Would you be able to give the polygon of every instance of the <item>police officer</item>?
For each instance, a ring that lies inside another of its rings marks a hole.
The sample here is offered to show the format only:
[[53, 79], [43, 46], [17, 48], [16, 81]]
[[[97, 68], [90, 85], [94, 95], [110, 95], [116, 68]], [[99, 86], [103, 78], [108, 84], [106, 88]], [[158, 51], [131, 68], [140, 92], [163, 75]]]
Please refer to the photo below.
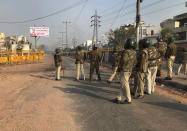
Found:
[[160, 54], [160, 61], [158, 66], [157, 75], [157, 76], [161, 76], [162, 70], [162, 66], [165, 55], [167, 48], [167, 43], [163, 41], [162, 37], [160, 36], [157, 38], [158, 42], [156, 45], [156, 47], [157, 47]]
[[[54, 61], [56, 69], [56, 80], [61, 80], [61, 78], [60, 74], [62, 66], [62, 57], [61, 50], [58, 48], [55, 49]], [[64, 74], [64, 73], [63, 72], [63, 74]]]
[[101, 80], [99, 66], [101, 61], [101, 57], [98, 50], [96, 46], [94, 44], [93, 49], [90, 53], [90, 81], [94, 80], [93, 79], [93, 74], [95, 69], [96, 69], [97, 79], [100, 80]]
[[[123, 104], [127, 103], [130, 104], [131, 102], [131, 96], [129, 84], [129, 79], [131, 75], [132, 71], [135, 66], [136, 60], [136, 51], [134, 50], [135, 48], [135, 41], [132, 39], [127, 39], [127, 40], [124, 47], [125, 47], [125, 49], [122, 54], [122, 56], [120, 60], [119, 67], [121, 79], [121, 83], [120, 94], [116, 99], [113, 99], [113, 103], [114, 102], [118, 104]], [[124, 95], [126, 99], [123, 102], [122, 98]]]
[[176, 75], [179, 75], [181, 70], [182, 66], [184, 66], [184, 75], [186, 75], [187, 73], [187, 48], [183, 47], [179, 47], [177, 48], [181, 50], [177, 50], [178, 58], [179, 65], [178, 68]]
[[146, 74], [146, 83], [147, 81], [146, 86], [147, 92], [150, 96], [151, 93], [154, 93], [155, 89], [154, 86], [155, 88], [155, 83], [157, 71], [158, 65], [160, 60], [160, 56], [158, 50], [153, 44], [151, 40], [147, 39], [147, 42], [146, 42], [148, 45], [148, 70]]
[[76, 80], [79, 80], [80, 73], [81, 71], [81, 77], [82, 75], [84, 80], [85, 80], [84, 67], [83, 66], [85, 58], [84, 56], [84, 52], [82, 51], [82, 47], [80, 46], [78, 46], [77, 49], [75, 56], [76, 60], [75, 65], [76, 63], [76, 68], [77, 72], [76, 76]]
[[119, 63], [121, 56], [120, 52], [119, 52], [116, 50], [114, 50], [113, 57], [114, 57], [114, 61], [112, 66], [113, 70], [113, 73], [107, 82], [110, 83], [111, 83], [113, 79], [116, 75], [118, 72], [117, 73]]
[[145, 39], [142, 39], [141, 41], [140, 39], [139, 46], [140, 44], [139, 48], [140, 48], [137, 56], [137, 60], [136, 71], [137, 71], [136, 84], [134, 90], [134, 98], [138, 99], [136, 98], [140, 99], [144, 97], [144, 93], [145, 79], [145, 75], [148, 70], [148, 43], [146, 42], [149, 42]]
[[169, 38], [168, 36], [168, 44], [166, 53], [167, 65], [168, 70], [167, 74], [167, 78], [166, 76], [165, 80], [172, 80], [173, 66], [174, 63], [177, 50], [177, 47], [174, 43], [174, 39], [171, 35]]

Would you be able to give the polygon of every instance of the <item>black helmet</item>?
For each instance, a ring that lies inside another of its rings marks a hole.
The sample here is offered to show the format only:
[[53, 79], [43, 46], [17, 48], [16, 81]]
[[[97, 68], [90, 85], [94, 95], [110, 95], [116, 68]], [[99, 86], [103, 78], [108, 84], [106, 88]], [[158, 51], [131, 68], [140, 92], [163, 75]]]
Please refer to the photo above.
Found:
[[168, 39], [168, 43], [173, 43], [174, 42], [174, 38], [171, 36], [169, 36]]
[[124, 47], [126, 49], [135, 49], [136, 45], [136, 40], [131, 38], [130, 38], [126, 40]]
[[58, 48], [56, 48], [55, 51], [56, 53], [60, 53], [62, 51]]
[[152, 45], [152, 40], [150, 39], [144, 38], [146, 39], [143, 39], [139, 41], [139, 45], [140, 49], [148, 48], [148, 47]]
[[97, 50], [97, 47], [94, 43], [93, 48], [93, 50]]
[[158, 36], [157, 39], [157, 41], [162, 41], [163, 40], [162, 36]]
[[78, 51], [81, 51], [82, 49], [81, 45], [80, 47], [79, 45], [77, 48]]

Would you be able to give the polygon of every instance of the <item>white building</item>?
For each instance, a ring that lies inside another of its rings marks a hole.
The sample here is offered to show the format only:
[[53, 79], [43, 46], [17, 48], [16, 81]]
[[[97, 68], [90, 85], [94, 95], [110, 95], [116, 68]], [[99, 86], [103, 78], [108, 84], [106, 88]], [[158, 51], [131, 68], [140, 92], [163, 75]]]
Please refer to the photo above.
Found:
[[155, 36], [156, 37], [160, 35], [161, 27], [160, 26], [156, 26], [149, 24], [150, 25], [145, 25], [144, 22], [141, 22], [140, 31], [140, 38], [148, 37], [152, 36], [150, 37], [154, 37]]

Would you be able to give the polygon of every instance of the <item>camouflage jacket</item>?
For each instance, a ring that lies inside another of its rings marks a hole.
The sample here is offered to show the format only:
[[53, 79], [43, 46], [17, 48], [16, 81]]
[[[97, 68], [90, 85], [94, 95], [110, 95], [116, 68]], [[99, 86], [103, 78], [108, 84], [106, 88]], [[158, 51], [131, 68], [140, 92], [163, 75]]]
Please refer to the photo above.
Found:
[[144, 50], [140, 50], [137, 56], [137, 62], [136, 71], [143, 73], [147, 72], [148, 68], [148, 49], [142, 49]]
[[170, 58], [170, 56], [176, 56], [177, 51], [177, 47], [176, 44], [172, 43], [168, 45], [166, 53], [166, 58]]
[[122, 54], [122, 56], [120, 60], [119, 66], [119, 70], [125, 72], [132, 72], [132, 71], [136, 64], [137, 59], [136, 56], [136, 51], [131, 49], [127, 49], [129, 50], [124, 50]]
[[100, 64], [101, 58], [98, 50], [92, 50], [90, 53], [90, 63]]
[[153, 67], [158, 65], [160, 61], [160, 55], [157, 48], [153, 46], [150, 46], [148, 49], [148, 67]]
[[63, 66], [62, 65], [62, 57], [61, 53], [57, 53], [54, 55], [54, 59], [55, 67]]
[[160, 57], [163, 58], [164, 58], [166, 53], [167, 47], [167, 43], [163, 42], [160, 42], [156, 44], [156, 46], [160, 54]]
[[81, 51], [77, 51], [75, 55], [76, 60], [75, 64], [83, 64], [85, 59], [84, 54], [85, 53]]

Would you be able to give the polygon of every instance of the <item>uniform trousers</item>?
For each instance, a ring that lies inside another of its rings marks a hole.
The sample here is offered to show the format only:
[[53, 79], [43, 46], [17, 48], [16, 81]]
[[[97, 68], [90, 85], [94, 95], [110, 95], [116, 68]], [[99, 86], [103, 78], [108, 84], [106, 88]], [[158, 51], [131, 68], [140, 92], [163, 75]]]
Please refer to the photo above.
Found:
[[155, 89], [155, 81], [157, 72], [157, 68], [159, 67], [155, 66], [153, 67], [148, 67], [148, 70], [146, 74], [146, 89], [148, 94], [154, 93]]
[[131, 72], [121, 72], [120, 77], [121, 75], [121, 84], [120, 93], [118, 97], [116, 98], [120, 101], [121, 101], [123, 96], [125, 97], [128, 102], [131, 102], [131, 96], [129, 83], [129, 79], [131, 75]]
[[76, 71], [77, 69], [76, 79], [79, 80], [80, 74], [81, 72], [81, 79], [83, 75], [84, 81], [85, 79], [84, 68], [83, 64], [78, 63], [77, 65], [76, 63]]
[[175, 56], [170, 56], [170, 58], [168, 58], [167, 64], [168, 70], [167, 77], [172, 78], [173, 69], [174, 59], [175, 61]]
[[138, 96], [138, 92], [140, 96], [144, 96], [144, 92], [145, 80], [145, 73], [137, 72], [136, 84], [134, 90], [134, 96]]
[[56, 75], [56, 80], [60, 80], [61, 78], [60, 74], [61, 70], [61, 66], [57, 66], [59, 67], [56, 67], [56, 73], [55, 77]]
[[100, 81], [101, 80], [99, 68], [99, 64], [97, 63], [90, 63], [90, 81], [94, 80], [93, 79], [94, 70], [96, 70], [97, 77]]
[[179, 74], [183, 65], [184, 65], [184, 74], [186, 74], [187, 72], [187, 64], [186, 63], [184, 64], [180, 63], [182, 64], [179, 64], [178, 70], [177, 73]]

